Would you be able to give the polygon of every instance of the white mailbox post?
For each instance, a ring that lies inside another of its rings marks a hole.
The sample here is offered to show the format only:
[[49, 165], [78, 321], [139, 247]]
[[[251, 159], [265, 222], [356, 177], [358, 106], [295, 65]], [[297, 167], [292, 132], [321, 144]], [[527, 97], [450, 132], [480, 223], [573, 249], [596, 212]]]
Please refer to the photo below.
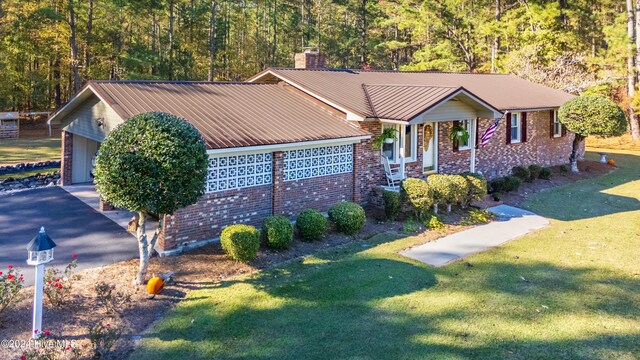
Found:
[[27, 264], [35, 266], [35, 274], [34, 295], [32, 339], [37, 339], [42, 332], [42, 312], [43, 296], [44, 274], [44, 264], [51, 262], [53, 259], [53, 249], [56, 245], [50, 237], [46, 233], [43, 226], [40, 231], [30, 242], [27, 247], [28, 253]]

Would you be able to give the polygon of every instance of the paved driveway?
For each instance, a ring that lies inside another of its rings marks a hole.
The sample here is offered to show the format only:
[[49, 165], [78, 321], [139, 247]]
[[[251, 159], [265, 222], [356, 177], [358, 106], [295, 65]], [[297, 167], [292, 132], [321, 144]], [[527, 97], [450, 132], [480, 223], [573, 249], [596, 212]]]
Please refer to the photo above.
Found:
[[33, 277], [33, 267], [26, 264], [26, 245], [37, 233], [41, 226], [45, 226], [46, 231], [56, 243], [53, 265], [64, 266], [70, 261], [73, 253], [78, 254], [79, 269], [97, 267], [114, 262], [137, 257], [137, 240], [123, 228], [88, 205], [59, 187], [47, 187], [0, 196], [0, 272], [10, 264], [23, 270], [27, 284], [31, 284]]

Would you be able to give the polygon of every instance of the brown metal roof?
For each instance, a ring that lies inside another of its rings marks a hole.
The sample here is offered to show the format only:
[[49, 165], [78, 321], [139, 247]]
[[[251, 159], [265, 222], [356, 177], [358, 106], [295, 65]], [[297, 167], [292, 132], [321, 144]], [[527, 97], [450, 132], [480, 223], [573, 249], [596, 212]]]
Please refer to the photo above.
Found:
[[362, 136], [369, 134], [336, 116], [319, 105], [278, 85], [266, 84], [197, 82], [139, 81], [91, 81], [88, 85], [124, 119], [145, 112], [167, 112], [181, 117], [189, 121], [200, 131], [208, 148], [214, 149], [290, 143]]
[[376, 85], [364, 84], [362, 87], [373, 115], [378, 118], [401, 120], [408, 121], [430, 108], [448, 98], [458, 92], [462, 88], [418, 85], [386, 85], [388, 84]]
[[282, 79], [343, 107], [362, 116], [374, 116], [362, 87], [365, 84], [408, 85], [420, 85], [438, 87], [462, 87], [501, 111], [534, 109], [559, 107], [574, 96], [573, 95], [522, 79], [513, 75], [495, 74], [384, 71], [351, 70], [339, 69], [304, 69], [270, 68], [252, 78], [256, 81], [269, 78], [269, 71]]

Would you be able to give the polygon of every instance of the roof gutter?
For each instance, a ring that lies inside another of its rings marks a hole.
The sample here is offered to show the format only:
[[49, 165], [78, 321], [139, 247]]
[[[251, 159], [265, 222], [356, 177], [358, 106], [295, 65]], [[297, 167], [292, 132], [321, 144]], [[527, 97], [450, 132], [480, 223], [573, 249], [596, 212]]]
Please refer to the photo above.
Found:
[[213, 149], [206, 150], [208, 155], [221, 155], [233, 153], [235, 154], [244, 153], [279, 151], [293, 150], [317, 146], [330, 145], [339, 145], [356, 143], [362, 140], [370, 139], [372, 135], [363, 135], [365, 136], [360, 136], [344, 138], [340, 138], [321, 140], [297, 142], [292, 143], [274, 144], [254, 146]]

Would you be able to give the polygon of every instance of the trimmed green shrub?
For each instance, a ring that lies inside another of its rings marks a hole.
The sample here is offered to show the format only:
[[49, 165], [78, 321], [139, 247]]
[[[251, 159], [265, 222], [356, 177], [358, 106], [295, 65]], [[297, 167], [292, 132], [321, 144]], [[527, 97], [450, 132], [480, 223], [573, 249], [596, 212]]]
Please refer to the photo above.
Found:
[[253, 226], [242, 224], [235, 224], [226, 227], [222, 232], [220, 238], [222, 249], [235, 260], [240, 261], [249, 261], [255, 258], [259, 249], [260, 243], [260, 232]]
[[500, 201], [502, 198], [502, 194], [499, 192], [495, 192], [491, 194], [493, 197], [494, 201]]
[[433, 191], [426, 181], [414, 178], [407, 178], [402, 183], [402, 189], [403, 193], [418, 219], [422, 219], [434, 204]]
[[320, 240], [327, 231], [328, 222], [324, 215], [318, 211], [313, 209], [304, 209], [298, 216], [296, 220], [296, 228], [297, 228], [299, 237], [304, 241], [309, 241]]
[[395, 220], [400, 211], [401, 207], [400, 193], [393, 191], [384, 191], [383, 196], [384, 207], [386, 218], [390, 220]]
[[517, 166], [512, 169], [512, 175], [519, 178], [524, 181], [528, 181], [530, 179], [531, 175], [529, 168], [522, 166]]
[[550, 179], [552, 175], [552, 171], [550, 168], [546, 167], [544, 168], [542, 168], [540, 172], [539, 177], [541, 179], [549, 180]]
[[482, 175], [475, 173], [464, 173], [460, 175], [462, 175], [465, 179], [467, 183], [467, 193], [465, 199], [463, 203], [466, 206], [475, 201], [481, 201], [487, 193], [487, 180]]
[[504, 192], [505, 184], [505, 179], [503, 178], [497, 178], [488, 183], [489, 184], [490, 192], [494, 194]]
[[[457, 203], [464, 201], [468, 191], [468, 187], [466, 179], [459, 175], [450, 175], [436, 174], [428, 177], [427, 182], [432, 189], [434, 194], [434, 204], [444, 204], [448, 205], [448, 211], [450, 211], [451, 205]], [[437, 214], [437, 209], [435, 206], [434, 210]]]
[[350, 202], [341, 202], [331, 207], [329, 211], [329, 219], [335, 224], [338, 231], [350, 235], [357, 234], [363, 226], [365, 224], [366, 218], [364, 209], [360, 205]]
[[446, 225], [439, 219], [437, 215], [432, 214], [425, 223], [425, 226], [430, 230], [440, 230], [446, 227]]
[[543, 168], [540, 165], [534, 164], [528, 166], [528, 168], [530, 172], [530, 176], [528, 180], [528, 182], [531, 182], [536, 179], [539, 178], [541, 172]]
[[566, 165], [560, 165], [559, 168], [560, 171], [564, 173], [568, 172], [569, 170], [568, 166]]
[[504, 192], [508, 192], [515, 191], [519, 188], [521, 184], [521, 180], [519, 177], [511, 176], [508, 176], [504, 177], [504, 189], [503, 187]]
[[261, 234], [267, 246], [273, 249], [285, 249], [289, 248], [293, 240], [293, 227], [287, 217], [280, 215], [267, 217], [263, 222]]

